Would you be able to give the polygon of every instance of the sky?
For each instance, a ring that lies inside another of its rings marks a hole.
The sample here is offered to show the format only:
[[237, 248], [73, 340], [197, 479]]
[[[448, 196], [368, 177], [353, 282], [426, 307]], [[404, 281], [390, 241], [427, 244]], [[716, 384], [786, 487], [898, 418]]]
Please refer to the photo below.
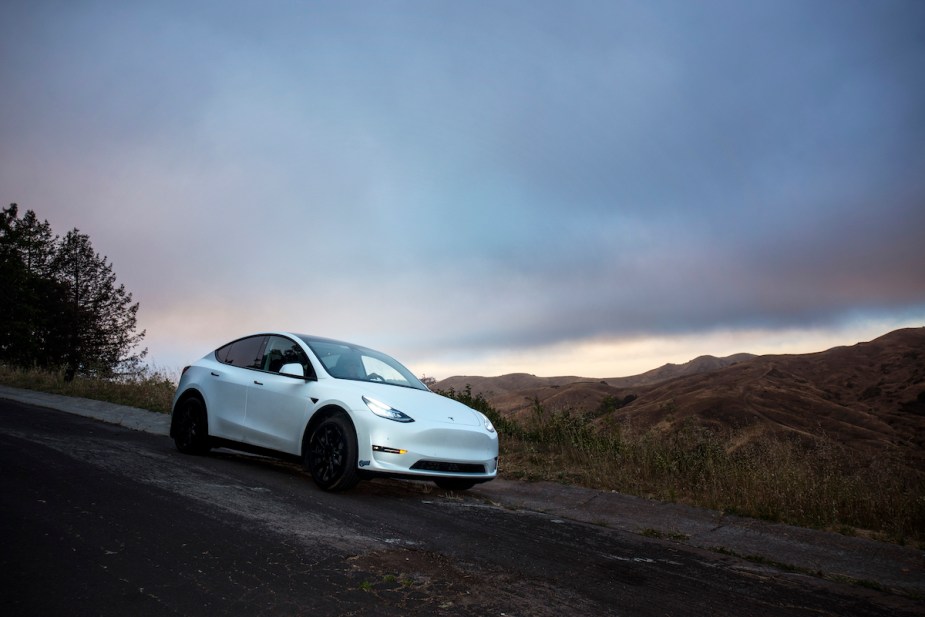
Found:
[[0, 5], [0, 200], [33, 210], [59, 234], [80, 228], [140, 305], [139, 320], [152, 366], [169, 372], [246, 333], [282, 329], [348, 340], [391, 353], [419, 375], [626, 376], [707, 354], [812, 352], [872, 339], [896, 328], [925, 326], [925, 3], [916, 0], [620, 1], [170, 1], [4, 0]]

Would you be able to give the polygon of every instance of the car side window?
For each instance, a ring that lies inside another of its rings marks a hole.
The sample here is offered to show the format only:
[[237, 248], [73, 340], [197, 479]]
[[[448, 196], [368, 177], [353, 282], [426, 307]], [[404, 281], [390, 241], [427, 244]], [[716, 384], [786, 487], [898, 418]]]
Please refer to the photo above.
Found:
[[268, 337], [262, 335], [241, 339], [216, 350], [216, 359], [225, 364], [229, 364], [236, 367], [258, 369], [262, 368], [263, 348]]
[[261, 370], [278, 373], [285, 364], [296, 363], [302, 365], [305, 376], [312, 377], [316, 374], [307, 356], [300, 346], [288, 338], [274, 335], [269, 337], [265, 350]]

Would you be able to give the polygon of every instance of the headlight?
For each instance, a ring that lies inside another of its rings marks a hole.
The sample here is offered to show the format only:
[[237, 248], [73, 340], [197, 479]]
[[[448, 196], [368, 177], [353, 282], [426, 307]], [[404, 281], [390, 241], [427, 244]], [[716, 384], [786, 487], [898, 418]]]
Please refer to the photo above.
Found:
[[373, 413], [381, 417], [398, 422], [405, 423], [414, 422], [414, 419], [400, 411], [393, 408], [379, 401], [363, 396], [362, 398], [364, 402]]
[[494, 433], [495, 429], [490, 419], [484, 414], [480, 412], [477, 412], [481, 417], [484, 426], [486, 430], [490, 433]]

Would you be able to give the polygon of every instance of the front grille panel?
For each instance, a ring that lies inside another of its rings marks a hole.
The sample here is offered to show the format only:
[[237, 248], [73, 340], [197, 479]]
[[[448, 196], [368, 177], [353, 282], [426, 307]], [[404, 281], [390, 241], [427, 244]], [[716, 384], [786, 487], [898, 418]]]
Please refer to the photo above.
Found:
[[461, 473], [484, 474], [485, 470], [484, 465], [439, 461], [421, 460], [412, 465], [410, 469], [414, 470], [429, 471], [452, 473]]

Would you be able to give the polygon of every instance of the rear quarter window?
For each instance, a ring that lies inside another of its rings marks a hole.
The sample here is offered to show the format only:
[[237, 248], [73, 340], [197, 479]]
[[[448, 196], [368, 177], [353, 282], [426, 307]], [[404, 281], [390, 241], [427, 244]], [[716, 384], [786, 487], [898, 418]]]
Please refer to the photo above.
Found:
[[267, 337], [265, 336], [256, 336], [238, 340], [222, 347], [215, 351], [215, 357], [221, 363], [243, 368], [253, 368], [260, 369], [263, 353], [263, 347]]

